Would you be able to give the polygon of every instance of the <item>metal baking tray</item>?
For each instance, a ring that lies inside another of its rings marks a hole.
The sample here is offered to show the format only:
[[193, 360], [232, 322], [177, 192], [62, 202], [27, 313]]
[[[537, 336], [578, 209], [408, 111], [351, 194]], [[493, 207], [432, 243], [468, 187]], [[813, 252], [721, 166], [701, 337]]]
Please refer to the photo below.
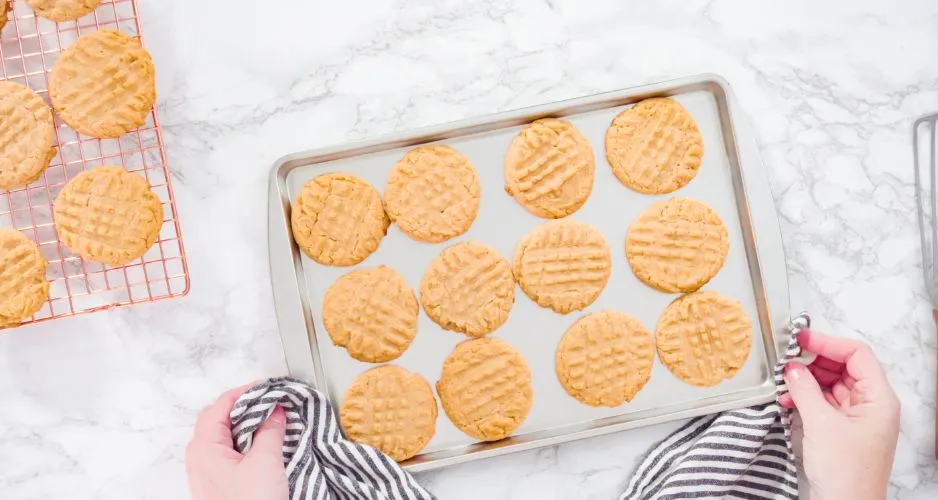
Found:
[[[384, 264], [398, 271], [416, 291], [426, 266], [445, 247], [460, 241], [478, 240], [498, 249], [510, 263], [518, 239], [545, 221], [527, 213], [503, 188], [503, 159], [510, 142], [524, 124], [543, 117], [564, 117], [590, 140], [597, 164], [594, 190], [584, 207], [570, 217], [596, 225], [604, 233], [613, 256], [611, 277], [600, 298], [584, 311], [563, 316], [537, 306], [519, 289], [508, 322], [491, 335], [507, 341], [520, 351], [531, 368], [534, 400], [530, 415], [512, 437], [493, 443], [478, 443], [455, 428], [441, 410], [435, 436], [421, 454], [403, 464], [413, 472], [679, 419], [762, 403], [774, 399], [772, 374], [790, 317], [786, 269], [775, 209], [758, 152], [726, 81], [715, 75], [703, 75], [637, 87], [424, 128], [351, 144], [290, 155], [277, 161], [272, 170], [269, 195], [269, 254], [276, 309], [287, 364], [291, 375], [308, 381], [337, 403], [353, 379], [373, 365], [356, 361], [330, 341], [319, 316], [324, 292], [339, 277], [357, 267]], [[636, 280], [624, 255], [624, 236], [633, 219], [651, 203], [672, 196], [689, 196], [710, 204], [728, 227], [730, 248], [723, 270], [705, 287], [739, 300], [754, 323], [751, 357], [735, 377], [712, 388], [695, 388], [676, 379], [656, 358], [649, 384], [630, 402], [616, 408], [593, 408], [580, 403], [565, 393], [554, 375], [554, 349], [570, 324], [587, 313], [611, 308], [637, 317], [652, 333], [660, 313], [677, 295], [658, 292]], [[468, 233], [441, 245], [414, 242], [393, 225], [377, 251], [358, 266], [347, 268], [321, 266], [297, 250], [289, 231], [290, 204], [303, 184], [316, 175], [341, 170], [364, 177], [382, 192], [390, 169], [409, 148], [433, 142], [444, 142], [465, 154], [478, 171], [482, 193], [479, 215]], [[702, 135], [705, 150], [699, 174], [689, 185], [669, 195], [650, 196], [628, 190], [614, 176], [605, 158], [604, 134], [614, 116], [633, 103], [654, 96], [671, 96], [692, 112]], [[422, 375], [432, 386], [438, 378], [446, 355], [466, 336], [440, 329], [421, 310], [416, 338], [408, 350], [393, 363]]]

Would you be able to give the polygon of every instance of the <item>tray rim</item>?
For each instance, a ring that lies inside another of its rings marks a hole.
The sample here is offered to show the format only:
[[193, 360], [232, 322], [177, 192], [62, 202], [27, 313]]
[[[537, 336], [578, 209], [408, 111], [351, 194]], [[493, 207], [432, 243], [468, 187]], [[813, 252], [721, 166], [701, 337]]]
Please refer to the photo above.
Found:
[[[749, 221], [741, 227], [747, 247], [747, 258], [753, 283], [760, 325], [769, 325], [761, 331], [770, 368], [779, 360], [786, 344], [790, 315], [788, 277], [777, 214], [758, 148], [740, 116], [733, 92], [725, 78], [715, 74], [700, 74], [433, 125], [285, 155], [276, 161], [271, 169], [269, 186], [268, 243], [274, 301], [285, 359], [290, 374], [310, 382], [329, 396], [322, 367], [316, 362], [320, 357], [311, 310], [303, 306], [303, 296], [308, 296], [306, 280], [296, 271], [301, 265], [301, 255], [292, 238], [289, 226], [290, 201], [285, 179], [293, 169], [333, 160], [398, 148], [527, 123], [541, 117], [565, 115], [564, 110], [578, 107], [577, 113], [629, 104], [650, 97], [674, 95], [699, 90], [710, 91], [718, 101], [718, 114], [722, 123], [724, 144], [729, 163], [739, 162], [731, 168], [740, 218]], [[716, 396], [696, 401], [691, 408], [674, 411], [662, 407], [524, 434], [524, 438], [507, 438], [499, 442], [482, 443], [420, 455], [403, 463], [406, 469], [416, 472], [625, 430], [770, 402], [776, 396], [771, 368], [762, 386], [735, 394]], [[740, 144], [740, 134], [746, 153], [747, 168], [743, 166]], [[305, 327], [305, 335], [290, 335], [285, 331]], [[753, 211], [759, 212], [760, 229], [753, 221]], [[766, 286], [766, 274], [772, 274], [771, 286]], [[755, 197], [750, 191], [754, 188], [761, 192]]]

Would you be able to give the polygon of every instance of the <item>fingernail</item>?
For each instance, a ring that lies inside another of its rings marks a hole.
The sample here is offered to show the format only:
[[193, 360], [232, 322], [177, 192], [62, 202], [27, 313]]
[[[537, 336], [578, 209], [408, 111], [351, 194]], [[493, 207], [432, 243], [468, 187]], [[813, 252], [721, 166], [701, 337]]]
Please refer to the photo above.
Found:
[[788, 362], [785, 367], [785, 374], [788, 379], [792, 381], [796, 381], [800, 379], [802, 375], [802, 370], [806, 369], [805, 366], [800, 363], [796, 362]]
[[277, 424], [285, 424], [286, 420], [286, 416], [284, 410], [280, 406], [276, 406], [269, 418], [270, 421]]

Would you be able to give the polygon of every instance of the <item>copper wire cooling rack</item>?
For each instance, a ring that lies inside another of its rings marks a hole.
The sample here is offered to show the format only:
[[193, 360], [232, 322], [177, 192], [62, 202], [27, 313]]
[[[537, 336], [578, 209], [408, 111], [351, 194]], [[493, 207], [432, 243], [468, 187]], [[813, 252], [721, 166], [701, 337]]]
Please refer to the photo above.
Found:
[[[49, 263], [47, 274], [50, 284], [49, 301], [26, 324], [126, 305], [143, 303], [185, 295], [189, 289], [188, 271], [162, 138], [155, 112], [151, 112], [144, 126], [117, 139], [99, 139], [82, 136], [71, 129], [56, 116], [56, 146], [58, 152], [41, 178], [27, 187], [0, 193], [0, 227], [12, 227], [35, 240]], [[119, 164], [147, 179], [153, 191], [162, 201], [164, 220], [158, 241], [142, 258], [122, 267], [110, 267], [86, 261], [71, 253], [58, 239], [52, 220], [52, 202], [66, 182], [84, 170], [107, 164]], [[114, 29], [139, 37], [140, 29], [134, 0], [103, 0], [95, 12], [75, 21], [56, 23], [36, 16], [24, 1], [15, 0], [8, 23], [0, 31], [0, 79], [23, 83], [47, 100], [48, 73], [62, 51], [82, 35], [101, 29]]]

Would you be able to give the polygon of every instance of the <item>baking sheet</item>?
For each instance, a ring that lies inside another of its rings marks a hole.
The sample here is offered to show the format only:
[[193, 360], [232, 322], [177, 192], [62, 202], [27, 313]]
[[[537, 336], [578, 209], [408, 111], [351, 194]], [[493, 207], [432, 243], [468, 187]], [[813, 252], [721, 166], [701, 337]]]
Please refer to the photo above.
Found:
[[[333, 346], [320, 320], [322, 299], [331, 282], [354, 269], [384, 264], [398, 271], [416, 292], [426, 266], [443, 248], [461, 241], [480, 241], [498, 250], [510, 263], [518, 239], [545, 221], [530, 214], [504, 192], [503, 159], [511, 140], [525, 123], [544, 116], [563, 116], [589, 139], [596, 161], [596, 178], [590, 200], [570, 218], [594, 224], [603, 232], [613, 255], [611, 278], [599, 299], [583, 311], [560, 315], [536, 305], [519, 289], [508, 322], [491, 335], [509, 342], [521, 352], [531, 368], [534, 402], [530, 415], [510, 440], [478, 445], [454, 426], [441, 410], [434, 439], [407, 466], [420, 470], [479, 457], [601, 433], [611, 429], [645, 424], [769, 400], [773, 393], [770, 370], [776, 359], [774, 332], [780, 329], [766, 298], [764, 265], [760, 263], [750, 204], [771, 204], [771, 200], [748, 197], [724, 83], [712, 78], [699, 78], [653, 88], [638, 89], [535, 108], [443, 126], [349, 148], [297, 155], [277, 164], [272, 184], [271, 217], [271, 257], [284, 345], [291, 372], [312, 382], [337, 402], [354, 378], [374, 365], [353, 360], [343, 348]], [[580, 403], [565, 393], [554, 375], [554, 350], [564, 332], [574, 322], [588, 313], [612, 308], [637, 317], [652, 333], [660, 313], [678, 295], [658, 292], [636, 280], [624, 255], [624, 240], [629, 225], [650, 203], [676, 196], [692, 197], [708, 203], [721, 217], [728, 228], [730, 248], [723, 270], [703, 289], [716, 290], [740, 302], [754, 324], [752, 351], [745, 365], [735, 377], [713, 388], [695, 388], [678, 380], [656, 359], [649, 384], [630, 402], [616, 408], [593, 408]], [[306, 181], [324, 172], [343, 171], [359, 175], [383, 192], [387, 176], [396, 161], [412, 146], [438, 139], [466, 155], [478, 172], [482, 193], [479, 215], [468, 233], [441, 244], [417, 243], [405, 235], [393, 224], [378, 250], [358, 266], [342, 268], [319, 265], [292, 248], [293, 281], [283, 279], [289, 266], [274, 259], [284, 256], [282, 236], [273, 234], [289, 224], [288, 205]], [[633, 192], [618, 182], [605, 159], [604, 135], [613, 117], [633, 102], [652, 95], [670, 95], [692, 112], [702, 135], [705, 153], [698, 176], [687, 186], [670, 195], [652, 196]], [[439, 328], [421, 309], [415, 342], [393, 363], [420, 374], [432, 384], [439, 378], [443, 360], [465, 336]], [[292, 331], [299, 328], [295, 308], [301, 308], [305, 332]], [[774, 213], [771, 221], [759, 221], [778, 233]], [[295, 284], [296, 296], [282, 289]], [[787, 311], [787, 302], [774, 308]], [[311, 339], [305, 350], [301, 339]]]

